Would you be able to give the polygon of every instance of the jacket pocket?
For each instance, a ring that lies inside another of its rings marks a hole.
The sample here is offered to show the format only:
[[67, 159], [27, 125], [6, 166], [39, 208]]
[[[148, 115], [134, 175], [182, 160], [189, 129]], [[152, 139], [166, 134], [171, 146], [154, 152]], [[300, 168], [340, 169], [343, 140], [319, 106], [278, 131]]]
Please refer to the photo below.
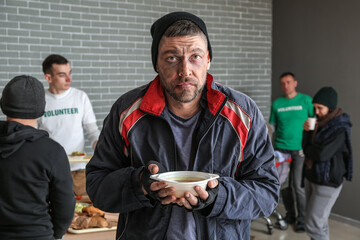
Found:
[[329, 182], [330, 178], [330, 173], [331, 161], [326, 161], [322, 162], [316, 162], [316, 164], [314, 164], [315, 171], [316, 175], [316, 182], [320, 183], [321, 184], [325, 184]]
[[315, 174], [316, 178], [316, 182], [323, 185], [327, 185], [335, 187], [339, 186], [343, 181], [343, 178], [346, 172], [345, 162], [344, 161], [342, 157], [342, 153], [339, 153], [335, 155], [328, 161], [320, 162], [316, 162], [314, 165]]
[[331, 159], [331, 165], [330, 182], [332, 182], [335, 186], [339, 186], [343, 181], [343, 178], [347, 171], [346, 168], [344, 160], [342, 156], [342, 153], [340, 153], [336, 155]]

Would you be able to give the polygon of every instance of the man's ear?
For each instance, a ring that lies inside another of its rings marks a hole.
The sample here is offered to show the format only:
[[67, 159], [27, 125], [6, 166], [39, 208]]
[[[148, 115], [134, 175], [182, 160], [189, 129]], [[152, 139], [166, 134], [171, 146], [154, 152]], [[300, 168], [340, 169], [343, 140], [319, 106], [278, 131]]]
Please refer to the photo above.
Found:
[[209, 70], [211, 65], [210, 55], [208, 53], [208, 63], [207, 70]]
[[44, 76], [44, 78], [49, 82], [47, 83], [51, 83], [51, 74], [46, 73]]

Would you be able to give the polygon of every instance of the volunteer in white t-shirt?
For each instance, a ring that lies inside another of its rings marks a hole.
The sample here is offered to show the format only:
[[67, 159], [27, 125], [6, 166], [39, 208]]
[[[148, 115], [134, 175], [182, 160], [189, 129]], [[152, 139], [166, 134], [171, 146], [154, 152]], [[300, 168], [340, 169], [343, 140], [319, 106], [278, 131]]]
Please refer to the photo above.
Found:
[[[71, 66], [67, 59], [60, 55], [53, 54], [48, 56], [43, 63], [43, 70], [45, 78], [49, 83], [49, 88], [45, 93], [46, 101], [45, 114], [39, 119], [38, 124], [39, 129], [44, 129], [49, 133], [50, 137], [58, 142], [64, 147], [67, 154], [74, 152], [85, 152], [85, 135], [94, 149], [96, 145], [99, 134], [99, 130], [96, 124], [96, 118], [89, 99], [86, 93], [78, 89], [71, 87], [72, 78], [71, 77]], [[71, 169], [74, 180], [74, 191], [76, 195], [86, 195], [85, 180], [85, 171], [86, 163], [72, 163]]]

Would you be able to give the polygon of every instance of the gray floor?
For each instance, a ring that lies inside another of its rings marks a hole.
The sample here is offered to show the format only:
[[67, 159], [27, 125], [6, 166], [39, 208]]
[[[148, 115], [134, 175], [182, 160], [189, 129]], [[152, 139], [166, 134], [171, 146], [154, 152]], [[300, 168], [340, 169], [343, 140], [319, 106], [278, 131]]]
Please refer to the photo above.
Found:
[[[309, 240], [310, 238], [304, 233], [298, 233], [294, 232], [293, 226], [289, 226], [289, 228], [284, 231], [274, 227], [273, 234], [268, 234], [268, 229], [266, 225], [266, 221], [263, 219], [257, 219], [252, 222], [251, 231], [251, 236], [255, 236], [255, 240]], [[330, 231], [330, 240], [360, 240], [360, 229], [354, 226], [330, 219], [329, 221]], [[284, 210], [282, 205], [278, 205], [277, 210], [282, 214], [284, 214]], [[275, 216], [271, 216], [272, 223], [275, 224], [276, 220]]]

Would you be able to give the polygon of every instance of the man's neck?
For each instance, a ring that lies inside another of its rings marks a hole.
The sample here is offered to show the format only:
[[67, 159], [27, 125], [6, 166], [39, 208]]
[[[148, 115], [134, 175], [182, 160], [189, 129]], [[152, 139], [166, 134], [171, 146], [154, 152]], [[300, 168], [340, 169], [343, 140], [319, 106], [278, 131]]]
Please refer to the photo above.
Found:
[[24, 125], [30, 126], [35, 128], [37, 123], [37, 119], [21, 119], [17, 118], [7, 117], [7, 121], [14, 121], [20, 123]]
[[295, 97], [298, 93], [295, 91], [287, 95], [285, 95], [285, 98], [290, 99]]
[[67, 90], [57, 90], [57, 89], [50, 86], [49, 87], [49, 92], [53, 94], [61, 94], [65, 92]]
[[188, 118], [194, 115], [198, 112], [200, 108], [200, 104], [201, 94], [199, 94], [196, 99], [188, 103], [185, 103], [179, 102], [175, 100], [171, 97], [167, 95], [167, 106], [170, 111], [176, 115], [183, 118]]

